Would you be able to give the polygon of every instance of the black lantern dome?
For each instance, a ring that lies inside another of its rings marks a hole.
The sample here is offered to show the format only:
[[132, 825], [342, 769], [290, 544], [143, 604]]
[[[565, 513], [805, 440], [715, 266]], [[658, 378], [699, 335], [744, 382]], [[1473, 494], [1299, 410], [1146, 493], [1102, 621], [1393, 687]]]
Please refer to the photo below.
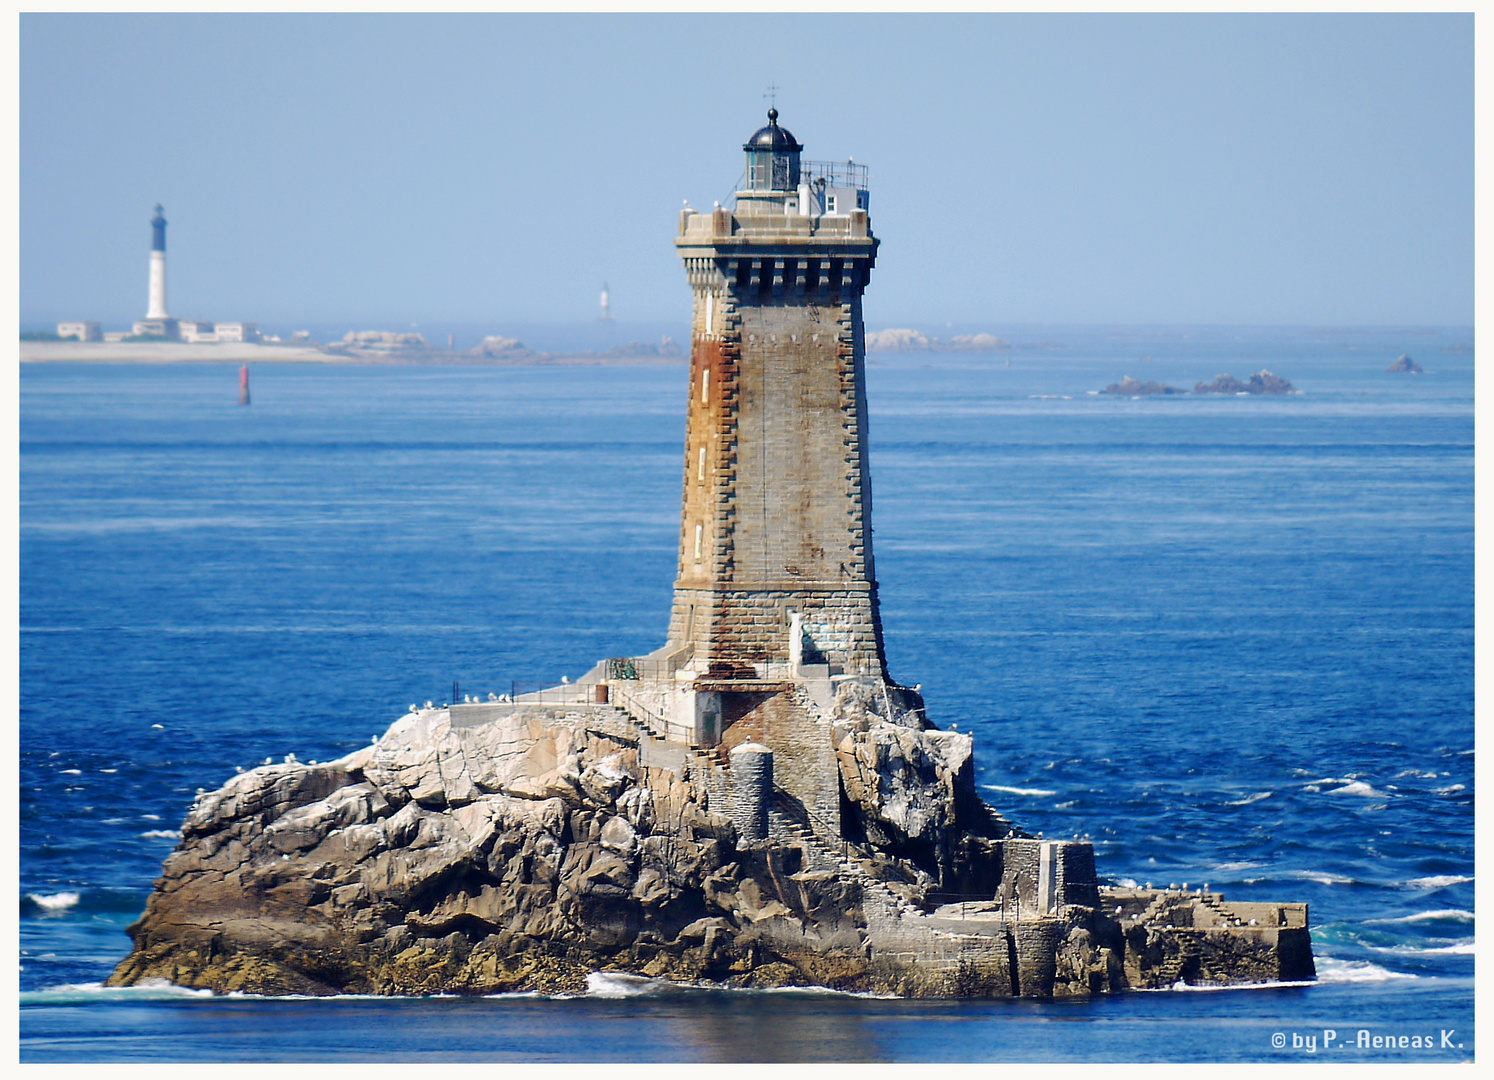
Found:
[[769, 124], [756, 131], [743, 147], [743, 151], [768, 151], [784, 153], [794, 153], [801, 152], [803, 148], [788, 130], [779, 126], [777, 122], [778, 111], [771, 107], [768, 113]]
[[794, 191], [800, 182], [800, 154], [803, 148], [788, 130], [778, 125], [776, 107], [768, 110], [768, 125], [757, 130], [743, 146], [747, 160], [747, 191]]

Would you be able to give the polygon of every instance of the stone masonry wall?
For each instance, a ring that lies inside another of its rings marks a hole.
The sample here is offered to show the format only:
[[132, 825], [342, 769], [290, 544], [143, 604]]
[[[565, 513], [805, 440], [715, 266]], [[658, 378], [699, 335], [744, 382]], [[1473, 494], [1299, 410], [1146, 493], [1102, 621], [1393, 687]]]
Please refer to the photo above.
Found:
[[[746, 699], [747, 710], [736, 717], [723, 735], [723, 745], [733, 747], [750, 742], [762, 743], [774, 751], [774, 783], [803, 804], [808, 813], [815, 833], [836, 842], [841, 834], [839, 777], [829, 730], [800, 699], [797, 690], [785, 690], [771, 695], [734, 695]], [[729, 717], [736, 711], [728, 704], [725, 711]]]
[[685, 259], [695, 297], [679, 570], [669, 634], [672, 649], [688, 648], [697, 657], [737, 663], [788, 659], [787, 613], [803, 612], [807, 631], [826, 660], [853, 674], [884, 674], [880, 622], [869, 537], [870, 487], [865, 458], [866, 405], [860, 295], [867, 268], [851, 259]]

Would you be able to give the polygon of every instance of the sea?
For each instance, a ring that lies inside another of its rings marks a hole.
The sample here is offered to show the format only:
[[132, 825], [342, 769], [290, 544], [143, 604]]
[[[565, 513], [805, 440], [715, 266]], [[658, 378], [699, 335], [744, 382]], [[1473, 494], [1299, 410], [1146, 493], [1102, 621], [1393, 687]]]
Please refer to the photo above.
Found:
[[[1055, 327], [1002, 330], [1010, 349], [872, 354], [867, 361], [875, 560], [891, 674], [922, 689], [933, 722], [974, 735], [980, 793], [1015, 824], [1048, 837], [1092, 840], [1102, 881], [1211, 888], [1231, 899], [1308, 902], [1318, 977], [1312, 984], [1132, 992], [1088, 1002], [911, 1001], [810, 990], [725, 991], [596, 972], [587, 993], [568, 996], [274, 999], [155, 986], [104, 989], [194, 795], [264, 761], [333, 759], [367, 744], [413, 703], [578, 677], [602, 657], [645, 653], [664, 641], [676, 557], [686, 390], [684, 363], [530, 367], [252, 364], [252, 406], [237, 405], [237, 364], [23, 363], [19, 375], [19, 1058], [24, 1062], [817, 1062], [1448, 1062], [1474, 1059], [1474, 361], [1472, 328]], [[1180, 387], [1268, 369], [1296, 388], [1283, 395], [1107, 395], [1123, 376]], [[1404, 353], [1425, 372], [1386, 371]]]

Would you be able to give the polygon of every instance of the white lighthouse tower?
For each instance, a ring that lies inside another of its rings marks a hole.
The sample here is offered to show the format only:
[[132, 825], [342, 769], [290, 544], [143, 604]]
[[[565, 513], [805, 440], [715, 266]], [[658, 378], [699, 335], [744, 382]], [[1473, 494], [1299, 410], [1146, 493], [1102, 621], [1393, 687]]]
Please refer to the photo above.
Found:
[[609, 323], [613, 321], [613, 317], [610, 310], [610, 301], [608, 285], [604, 281], [600, 299], [600, 309], [598, 321], [602, 323]]
[[165, 239], [167, 222], [163, 215], [163, 207], [157, 203], [152, 223], [152, 242], [149, 267], [148, 308], [145, 319], [134, 323], [134, 334], [140, 336], [176, 338], [178, 334], [177, 321], [168, 315], [166, 300], [166, 246]]
[[166, 287], [165, 236], [167, 222], [163, 215], [163, 207], [158, 203], [155, 208], [155, 215], [151, 222], [153, 234], [150, 258], [148, 308], [145, 319], [152, 320], [169, 318], [166, 305]]

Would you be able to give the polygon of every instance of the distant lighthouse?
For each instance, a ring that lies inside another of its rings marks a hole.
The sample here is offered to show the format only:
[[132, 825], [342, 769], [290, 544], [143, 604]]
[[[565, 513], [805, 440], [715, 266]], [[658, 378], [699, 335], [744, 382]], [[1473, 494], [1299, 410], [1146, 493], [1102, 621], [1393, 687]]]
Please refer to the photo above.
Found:
[[150, 254], [148, 308], [145, 318], [151, 320], [169, 318], [166, 303], [166, 230], [167, 222], [163, 215], [163, 207], [157, 203], [152, 221], [152, 246]]
[[600, 299], [600, 310], [598, 318], [598, 322], [608, 323], [612, 322], [613, 318], [610, 309], [609, 290], [607, 285], [604, 281]]

